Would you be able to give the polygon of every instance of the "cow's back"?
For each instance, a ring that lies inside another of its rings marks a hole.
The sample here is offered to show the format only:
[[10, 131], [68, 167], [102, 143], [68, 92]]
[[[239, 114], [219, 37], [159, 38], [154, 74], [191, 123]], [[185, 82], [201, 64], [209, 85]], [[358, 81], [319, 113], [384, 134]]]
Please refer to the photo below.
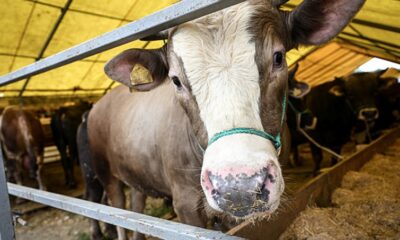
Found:
[[6, 147], [8, 152], [15, 154], [22, 154], [26, 151], [28, 147], [35, 147], [39, 154], [43, 153], [44, 148], [43, 141], [43, 131], [40, 122], [31, 112], [22, 110], [22, 109], [16, 106], [8, 107], [3, 111], [1, 121], [1, 137], [3, 142]]
[[93, 161], [96, 172], [104, 175], [111, 174], [126, 183], [153, 196], [170, 196], [173, 188], [181, 183], [188, 184], [198, 187], [200, 180], [199, 176], [200, 170], [200, 159], [196, 158], [191, 146], [193, 133], [189, 125], [189, 121], [174, 96], [174, 88], [167, 83], [149, 92], [138, 92], [130, 93], [126, 87], [121, 86], [114, 89], [96, 103], [90, 113], [88, 123], [89, 139], [93, 155]]

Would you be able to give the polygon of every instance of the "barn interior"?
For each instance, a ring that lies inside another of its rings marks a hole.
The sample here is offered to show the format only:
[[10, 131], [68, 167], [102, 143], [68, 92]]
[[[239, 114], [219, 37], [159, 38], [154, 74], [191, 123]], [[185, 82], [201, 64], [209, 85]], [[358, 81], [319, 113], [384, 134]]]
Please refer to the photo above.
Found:
[[[2, 0], [0, 7], [0, 75], [4, 75], [52, 55], [155, 12], [177, 2], [176, 0], [160, 0], [156, 1], [134, 0], [129, 1], [121, 0], [108, 1], [104, 0]], [[46, 174], [54, 184], [52, 189], [71, 196], [79, 197], [83, 196], [83, 185], [78, 168], [74, 174], [79, 178], [79, 188], [70, 190], [63, 185], [63, 179], [58, 178], [62, 173], [59, 154], [53, 142], [50, 126], [51, 113], [59, 107], [77, 104], [82, 101], [95, 102], [119, 84], [107, 78], [103, 71], [104, 63], [125, 49], [134, 48], [152, 49], [162, 47], [164, 41], [142, 41], [138, 40], [72, 63], [65, 66], [12, 83], [0, 87], [0, 109], [12, 105], [21, 105], [41, 113], [41, 121], [46, 137], [45, 160], [49, 167]], [[297, 80], [308, 84], [313, 87], [354, 72], [361, 66], [376, 58], [390, 62], [398, 70], [390, 72], [390, 77], [400, 78], [400, 60], [400, 3], [395, 0], [368, 0], [350, 24], [334, 39], [328, 43], [320, 46], [301, 46], [288, 52], [286, 58], [289, 68], [300, 65], [296, 75]], [[294, 184], [292, 191], [302, 187], [304, 183], [313, 178], [310, 151], [307, 146], [301, 146], [301, 153], [308, 159], [301, 168], [286, 170], [294, 178], [302, 179]], [[37, 204], [30, 203], [24, 206], [14, 206], [16, 211], [23, 213], [29, 213], [44, 207]], [[293, 10], [302, 0], [290, 0], [281, 7], [285, 10]], [[354, 144], [349, 144], [348, 156], [353, 153]], [[374, 63], [373, 70], [387, 68]], [[79, 233], [70, 239], [78, 239]], [[28, 230], [21, 231], [29, 234]]]

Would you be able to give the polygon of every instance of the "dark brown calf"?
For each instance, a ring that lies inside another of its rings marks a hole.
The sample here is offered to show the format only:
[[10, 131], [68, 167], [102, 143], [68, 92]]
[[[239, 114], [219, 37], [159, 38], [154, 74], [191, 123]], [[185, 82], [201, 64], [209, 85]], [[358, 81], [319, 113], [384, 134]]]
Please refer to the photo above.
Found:
[[22, 172], [28, 169], [30, 178], [36, 178], [40, 189], [44, 190], [45, 187], [41, 178], [41, 170], [43, 162], [44, 146], [44, 142], [43, 131], [39, 120], [31, 112], [24, 110], [17, 106], [10, 106], [3, 111], [0, 122], [0, 133], [1, 145], [7, 169], [9, 179], [13, 177], [18, 184], [22, 185]]

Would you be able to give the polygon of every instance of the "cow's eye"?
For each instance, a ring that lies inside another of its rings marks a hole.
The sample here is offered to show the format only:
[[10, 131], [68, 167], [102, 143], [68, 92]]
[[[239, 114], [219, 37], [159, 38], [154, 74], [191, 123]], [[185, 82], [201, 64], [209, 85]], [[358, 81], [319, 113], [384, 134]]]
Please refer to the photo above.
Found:
[[181, 82], [177, 76], [173, 76], [172, 79], [173, 82], [177, 88], [181, 88], [182, 86]]
[[279, 52], [275, 52], [273, 58], [273, 64], [274, 68], [280, 68], [282, 66], [284, 59], [283, 53], [280, 50]]

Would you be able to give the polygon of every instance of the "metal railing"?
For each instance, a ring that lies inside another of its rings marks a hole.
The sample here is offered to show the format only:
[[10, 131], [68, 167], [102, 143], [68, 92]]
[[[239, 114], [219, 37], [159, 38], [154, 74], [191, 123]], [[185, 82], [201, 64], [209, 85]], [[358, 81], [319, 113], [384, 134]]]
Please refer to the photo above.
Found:
[[149, 216], [117, 208], [110, 207], [105, 205], [94, 203], [79, 199], [26, 187], [10, 183], [8, 185], [9, 193], [15, 196], [44, 204], [56, 208], [95, 219], [115, 225], [120, 226], [133, 231], [138, 231], [145, 234], [166, 239], [222, 239], [239, 239], [241, 238], [226, 235], [220, 232], [205, 229], [167, 220]]
[[[15, 238], [9, 201], [8, 194], [27, 199], [64, 210], [106, 222], [132, 230], [165, 239], [240, 239], [220, 232], [200, 228], [156, 218], [141, 214], [97, 204], [91, 202], [21, 186], [9, 183], [7, 188], [3, 157], [0, 150], [0, 240], [11, 240]], [[0, 86], [33, 76], [101, 52], [150, 35], [177, 25], [236, 4], [246, 0], [184, 0], [153, 14], [104, 34], [56, 54], [0, 77]]]

